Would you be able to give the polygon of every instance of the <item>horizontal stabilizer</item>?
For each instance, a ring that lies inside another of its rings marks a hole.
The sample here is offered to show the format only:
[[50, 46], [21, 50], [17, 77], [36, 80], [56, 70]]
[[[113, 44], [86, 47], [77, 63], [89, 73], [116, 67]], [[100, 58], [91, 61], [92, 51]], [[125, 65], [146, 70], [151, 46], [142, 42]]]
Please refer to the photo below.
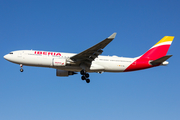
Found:
[[164, 56], [156, 60], [150, 62], [151, 65], [157, 65], [162, 63], [171, 57], [173, 55], [167, 55], [165, 56]]

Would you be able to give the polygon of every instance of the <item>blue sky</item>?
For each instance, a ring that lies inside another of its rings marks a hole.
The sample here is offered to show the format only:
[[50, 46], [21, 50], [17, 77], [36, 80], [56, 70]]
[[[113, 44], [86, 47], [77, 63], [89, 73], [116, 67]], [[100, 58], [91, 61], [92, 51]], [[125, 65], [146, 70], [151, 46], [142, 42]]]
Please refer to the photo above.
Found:
[[[161, 119], [166, 120], [180, 120], [180, 87], [179, 61], [180, 57], [179, 53], [180, 15], [179, 0], [160, 0], [156, 1], [130, 0], [126, 1], [114, 0], [106, 0], [76, 1], [36, 0], [28, 0], [24, 1], [20, 0], [2, 0], [0, 3], [0, 46], [1, 64], [0, 70], [1, 74], [0, 79], [0, 120], [38, 120], [40, 119], [47, 120], [51, 119], [56, 120], [110, 120], [157, 120]], [[140, 71], [125, 73], [108, 73], [98, 74], [94, 73], [90, 74], [91, 83], [87, 84], [80, 79], [80, 74], [72, 76], [66, 78], [62, 77], [56, 77], [54, 69], [31, 67], [24, 67], [24, 72], [20, 73], [18, 65], [6, 61], [3, 56], [11, 51], [27, 49], [42, 50], [79, 53], [104, 39], [114, 32], [117, 32], [117, 36], [104, 50], [103, 55], [115, 55], [129, 57], [135, 57], [144, 53], [164, 36], [169, 35], [176, 36], [167, 54], [173, 54], [173, 57], [169, 59], [170, 64], [164, 68], [164, 66]]]

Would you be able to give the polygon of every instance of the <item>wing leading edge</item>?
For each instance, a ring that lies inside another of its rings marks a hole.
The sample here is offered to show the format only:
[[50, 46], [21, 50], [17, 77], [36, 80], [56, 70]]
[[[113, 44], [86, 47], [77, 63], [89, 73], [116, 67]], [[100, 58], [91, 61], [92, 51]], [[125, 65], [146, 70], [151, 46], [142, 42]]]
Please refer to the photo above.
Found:
[[77, 62], [80, 63], [91, 63], [97, 56], [98, 58], [98, 55], [102, 54], [103, 50], [101, 49], [103, 49], [115, 38], [116, 34], [117, 33], [113, 33], [113, 34], [104, 40], [93, 46], [88, 49], [87, 49], [84, 51], [71, 57], [70, 59], [77, 63]]

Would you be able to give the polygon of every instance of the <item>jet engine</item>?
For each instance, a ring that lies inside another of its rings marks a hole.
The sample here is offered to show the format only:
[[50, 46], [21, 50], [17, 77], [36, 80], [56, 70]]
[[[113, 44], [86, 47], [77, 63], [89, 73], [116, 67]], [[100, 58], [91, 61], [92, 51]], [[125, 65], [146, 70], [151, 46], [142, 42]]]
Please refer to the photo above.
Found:
[[67, 76], [76, 74], [78, 74], [72, 71], [68, 71], [57, 69], [56, 70], [56, 76], [67, 77]]

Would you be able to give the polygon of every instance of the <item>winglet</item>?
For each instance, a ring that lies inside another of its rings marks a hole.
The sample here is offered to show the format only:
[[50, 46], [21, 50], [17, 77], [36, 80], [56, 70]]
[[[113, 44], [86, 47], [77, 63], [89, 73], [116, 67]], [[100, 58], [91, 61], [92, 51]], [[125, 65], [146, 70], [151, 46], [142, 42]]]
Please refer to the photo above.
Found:
[[113, 33], [112, 35], [107, 38], [109, 39], [114, 39], [117, 33]]

